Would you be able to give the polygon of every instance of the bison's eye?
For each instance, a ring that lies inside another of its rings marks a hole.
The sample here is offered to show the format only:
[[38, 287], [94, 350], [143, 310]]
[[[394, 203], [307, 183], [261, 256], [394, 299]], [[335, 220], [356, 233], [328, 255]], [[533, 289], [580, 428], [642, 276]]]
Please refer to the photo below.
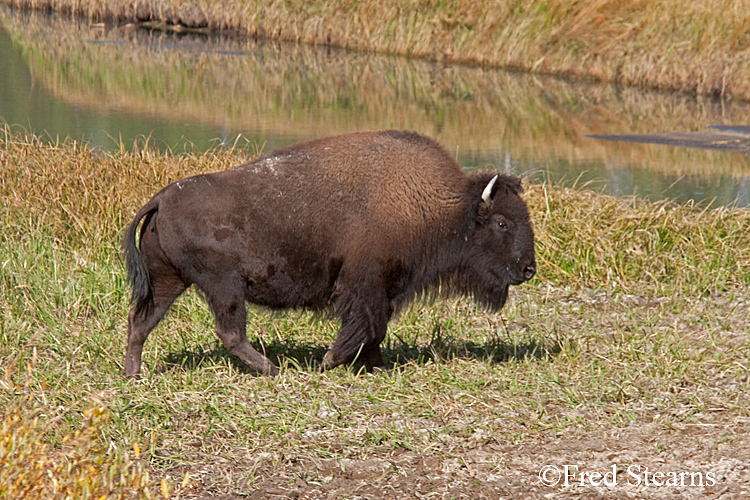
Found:
[[498, 214], [493, 217], [493, 219], [496, 227], [499, 231], [503, 232], [507, 231], [508, 227], [508, 222], [506, 218], [503, 216]]

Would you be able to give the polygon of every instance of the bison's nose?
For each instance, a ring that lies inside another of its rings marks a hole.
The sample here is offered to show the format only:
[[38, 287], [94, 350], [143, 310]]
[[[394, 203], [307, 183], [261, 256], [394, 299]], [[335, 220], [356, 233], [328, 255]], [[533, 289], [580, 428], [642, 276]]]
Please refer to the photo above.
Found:
[[526, 281], [530, 280], [531, 279], [535, 276], [536, 272], [536, 265], [532, 264], [527, 266], [524, 269], [524, 277]]

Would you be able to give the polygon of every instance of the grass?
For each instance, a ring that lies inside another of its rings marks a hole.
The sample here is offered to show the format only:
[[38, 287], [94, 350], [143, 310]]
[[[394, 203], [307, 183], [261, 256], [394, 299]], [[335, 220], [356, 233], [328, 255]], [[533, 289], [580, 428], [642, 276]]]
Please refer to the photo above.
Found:
[[[80, 429], [64, 436], [54, 436], [54, 430], [60, 417], [49, 419], [45, 408], [31, 396], [26, 398], [20, 397], [5, 407], [0, 432], [0, 463], [4, 464], [0, 472], [0, 498], [66, 498], [87, 499], [153, 497], [148, 488], [151, 483], [143, 462], [138, 460], [138, 453], [133, 461], [129, 454], [119, 453], [103, 449], [98, 434], [108, 423], [108, 412], [103, 408], [92, 408], [84, 411]], [[174, 486], [164, 481], [163, 497], [174, 491]]]
[[559, 189], [552, 193], [546, 186], [533, 186], [528, 200], [538, 216], [535, 221], [541, 260], [550, 279], [557, 283], [568, 282], [577, 286], [615, 288], [649, 294], [709, 294], [750, 282], [750, 261], [747, 212], [742, 210], [703, 210], [699, 207], [680, 206], [668, 201], [652, 203], [634, 198], [619, 198], [602, 196], [590, 191]]
[[157, 3], [135, 3], [129, 0], [111, 0], [104, 3], [91, 0], [4, 0], [11, 5], [75, 14], [95, 20], [148, 21], [148, 26], [202, 28], [209, 30], [229, 30], [248, 36], [455, 62], [525, 70], [535, 72], [710, 95], [732, 96], [750, 100], [750, 15], [742, 2], [734, 0], [713, 0], [699, 3], [676, 0], [625, 2], [614, 0], [589, 0], [573, 3], [561, 0], [540, 0], [532, 2], [511, 2], [417, 1], [407, 4], [394, 0], [353, 2], [349, 0], [333, 0], [321, 2], [243, 0], [235, 2], [222, 2], [170, 0]]
[[[502, 314], [489, 314], [459, 298], [411, 307], [391, 324], [384, 349], [392, 370], [369, 375], [340, 369], [320, 374], [314, 366], [336, 334], [336, 324], [297, 311], [273, 316], [254, 308], [249, 314], [249, 330], [258, 334], [254, 344], [282, 366], [283, 375], [273, 380], [254, 376], [238, 365], [213, 335], [211, 313], [195, 292], [185, 295], [145, 346], [145, 380], [136, 383], [122, 377], [128, 292], [116, 243], [136, 208], [161, 186], [190, 174], [229, 168], [253, 156], [244, 148], [177, 155], [152, 149], [143, 141], [115, 152], [93, 151], [72, 141], [55, 144], [6, 128], [0, 135], [0, 405], [3, 415], [1, 443], [21, 443], [18, 453], [1, 453], [0, 492], [29, 491], [27, 499], [48, 496], [50, 491], [79, 491], [70, 497], [122, 498], [269, 495], [274, 491], [328, 491], [347, 498], [378, 493], [365, 487], [356, 496], [343, 481], [367, 471], [373, 488], [398, 487], [427, 467], [437, 489], [449, 483], [470, 496], [510, 471], [534, 481], [534, 468], [560, 444], [597, 435], [617, 451], [634, 450], [643, 462], [665, 457], [713, 470], [720, 460], [750, 460], [750, 448], [744, 440], [750, 420], [747, 354], [749, 348], [750, 214], [747, 210], [703, 210], [699, 207], [604, 196], [591, 191], [532, 184], [525, 194], [538, 237], [539, 277], [515, 290]], [[30, 490], [30, 464], [40, 463], [55, 479]], [[523, 451], [547, 442], [531, 459]], [[426, 492], [414, 482], [405, 491]], [[70, 467], [78, 459], [92, 468]], [[738, 488], [729, 478], [720, 487]]]

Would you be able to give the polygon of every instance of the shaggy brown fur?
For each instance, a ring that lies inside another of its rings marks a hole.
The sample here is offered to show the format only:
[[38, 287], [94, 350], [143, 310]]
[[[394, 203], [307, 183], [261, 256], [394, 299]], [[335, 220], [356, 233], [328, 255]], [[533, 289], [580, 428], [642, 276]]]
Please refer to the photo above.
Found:
[[[193, 283], [203, 291], [215, 315], [217, 334], [230, 351], [261, 374], [276, 375], [279, 369], [252, 347], [246, 336], [246, 301], [275, 309], [298, 308], [330, 309], [341, 321], [340, 334], [322, 361], [326, 369], [353, 361], [358, 355], [368, 368], [383, 365], [379, 345], [384, 338], [390, 317], [402, 305], [439, 284], [442, 291], [469, 294], [491, 309], [501, 309], [507, 299], [508, 287], [529, 280], [536, 272], [533, 232], [518, 178], [501, 175], [491, 183], [492, 174], [467, 175], [446, 150], [432, 140], [412, 132], [387, 131], [354, 133], [304, 142], [269, 153], [248, 164], [218, 173], [194, 176], [174, 183], [161, 190], [137, 213], [122, 242], [135, 303], [129, 314], [128, 344], [125, 367], [127, 376], [139, 376], [143, 343], [175, 299]], [[136, 232], [140, 223], [140, 250], [136, 244]]]

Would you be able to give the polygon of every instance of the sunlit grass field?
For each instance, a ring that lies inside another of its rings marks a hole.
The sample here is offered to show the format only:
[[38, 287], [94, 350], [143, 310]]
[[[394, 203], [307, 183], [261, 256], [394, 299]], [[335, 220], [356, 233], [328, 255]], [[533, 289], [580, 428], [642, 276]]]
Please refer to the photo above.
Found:
[[[121, 233], [139, 206], [164, 185], [185, 176], [229, 168], [254, 157], [256, 145], [238, 143], [233, 149], [179, 155], [150, 148], [146, 139], [108, 151], [93, 151], [73, 141], [55, 144], [5, 126], [0, 137], [0, 498], [153, 498], [213, 494], [249, 494], [268, 477], [304, 464], [307, 484], [324, 484], [320, 464], [332, 462], [341, 470], [368, 459], [389, 459], [400, 450], [444, 461], [491, 444], [521, 445], [586, 432], [629, 428], [647, 422], [676, 433], [686, 424], [711, 426], [712, 433], [730, 444], [745, 434], [749, 414], [747, 353], [750, 346], [750, 212], [743, 209], [706, 210], [700, 207], [605, 196], [592, 191], [539, 184], [527, 186], [526, 195], [537, 236], [539, 276], [514, 290], [502, 314], [489, 314], [464, 299], [413, 305], [391, 324], [384, 348], [388, 371], [367, 375], [342, 368], [320, 374], [316, 366], [336, 332], [336, 323], [300, 311], [273, 315], [256, 308], [249, 313], [250, 339], [283, 368], [278, 379], [260, 378], [242, 368], [214, 337], [211, 313], [196, 292], [182, 297], [146, 345], [143, 381], [125, 380], [123, 370], [128, 291], [118, 246]], [[493, 472], [508, 466], [490, 461]]]

